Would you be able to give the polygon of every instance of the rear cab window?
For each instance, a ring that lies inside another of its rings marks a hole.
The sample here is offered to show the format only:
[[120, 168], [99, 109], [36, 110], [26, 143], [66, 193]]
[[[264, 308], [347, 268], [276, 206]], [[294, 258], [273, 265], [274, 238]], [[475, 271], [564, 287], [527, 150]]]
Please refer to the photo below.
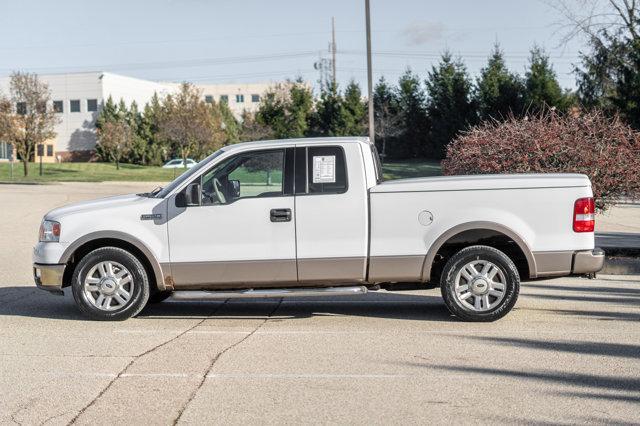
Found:
[[312, 146], [308, 147], [300, 147], [296, 148], [295, 173], [295, 195], [334, 194], [338, 194], [345, 193], [348, 188], [348, 183], [345, 156], [343, 148], [339, 146]]

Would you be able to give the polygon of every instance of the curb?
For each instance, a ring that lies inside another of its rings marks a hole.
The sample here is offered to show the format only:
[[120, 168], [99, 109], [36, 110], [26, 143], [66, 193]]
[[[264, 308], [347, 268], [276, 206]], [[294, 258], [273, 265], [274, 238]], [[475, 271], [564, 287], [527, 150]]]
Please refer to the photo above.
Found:
[[0, 181], [0, 185], [32, 185], [30, 186], [37, 185], [47, 185], [56, 184], [59, 182], [52, 182], [54, 181], [48, 182], [44, 182], [28, 181], [24, 182], [10, 181]]
[[640, 274], [640, 258], [636, 257], [610, 256], [606, 256], [604, 266], [602, 270], [598, 272], [598, 274], [615, 275], [636, 275]]

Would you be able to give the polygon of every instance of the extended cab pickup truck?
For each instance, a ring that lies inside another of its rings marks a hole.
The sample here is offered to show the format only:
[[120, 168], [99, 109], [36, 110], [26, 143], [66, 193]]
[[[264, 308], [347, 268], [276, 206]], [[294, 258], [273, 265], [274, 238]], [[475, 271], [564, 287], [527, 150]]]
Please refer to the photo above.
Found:
[[453, 314], [466, 321], [491, 321], [505, 316], [516, 303], [521, 279], [593, 273], [603, 268], [604, 252], [594, 248], [594, 204], [590, 182], [585, 175], [490, 175], [419, 178], [384, 182], [376, 149], [367, 138], [326, 138], [251, 142], [224, 147], [191, 168], [167, 186], [148, 193], [112, 197], [70, 205], [50, 211], [42, 221], [39, 241], [34, 250], [34, 278], [38, 287], [60, 294], [69, 285], [79, 310], [95, 319], [120, 320], [136, 315], [149, 302], [159, 302], [173, 294], [174, 298], [270, 297], [361, 294], [371, 290], [440, 287], [445, 303]]

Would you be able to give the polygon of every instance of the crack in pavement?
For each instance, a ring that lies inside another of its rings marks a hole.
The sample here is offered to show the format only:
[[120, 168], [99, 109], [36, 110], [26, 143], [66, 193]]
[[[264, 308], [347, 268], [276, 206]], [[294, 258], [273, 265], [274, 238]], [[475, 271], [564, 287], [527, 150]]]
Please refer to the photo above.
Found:
[[222, 304], [217, 305], [210, 315], [202, 319], [192, 326], [170, 339], [153, 347], [142, 353], [134, 357], [98, 394], [71, 419], [67, 425], [75, 424], [79, 418], [83, 414], [97, 402], [115, 383], [118, 379], [122, 377], [135, 362], [139, 359], [170, 343], [175, 341], [189, 332], [199, 326], [214, 315], [227, 303], [229, 299], [226, 299]]
[[241, 339], [217, 353], [212, 359], [208, 367], [205, 371], [201, 378], [201, 381], [185, 403], [178, 412], [178, 416], [174, 419], [173, 424], [175, 426], [180, 420], [186, 410], [206, 381], [207, 378], [220, 358], [226, 353], [237, 347], [248, 339], [267, 323], [280, 307], [283, 301], [281, 297], [276, 306], [268, 313], [266, 318], [259, 324], [248, 334]]
[[65, 415], [70, 413], [73, 411], [65, 411], [65, 412], [51, 416], [49, 417], [39, 424], [39, 426], [43, 426], [52, 421], [55, 419], [65, 416]]
[[10, 416], [10, 420], [14, 423], [20, 426], [22, 426], [22, 423], [17, 420], [17, 416], [22, 412], [28, 410], [37, 400], [37, 398], [33, 397], [35, 398], [30, 398], [26, 403], [18, 405], [18, 409], [11, 413]]

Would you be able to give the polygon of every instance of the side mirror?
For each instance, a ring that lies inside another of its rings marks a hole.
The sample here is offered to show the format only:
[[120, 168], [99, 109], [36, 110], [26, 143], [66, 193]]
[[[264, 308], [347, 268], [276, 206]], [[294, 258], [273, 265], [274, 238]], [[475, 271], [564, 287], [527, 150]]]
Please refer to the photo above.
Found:
[[201, 195], [200, 184], [199, 182], [195, 182], [190, 184], [182, 191], [176, 195], [175, 200], [176, 207], [198, 206], [201, 204], [200, 199]]
[[241, 197], [240, 196], [241, 190], [240, 191], [241, 186], [239, 180], [229, 180], [230, 185], [232, 190], [232, 198], [236, 199]]
[[187, 205], [185, 191], [182, 191], [175, 195], [175, 203], [176, 207], [181, 208], [187, 207]]

